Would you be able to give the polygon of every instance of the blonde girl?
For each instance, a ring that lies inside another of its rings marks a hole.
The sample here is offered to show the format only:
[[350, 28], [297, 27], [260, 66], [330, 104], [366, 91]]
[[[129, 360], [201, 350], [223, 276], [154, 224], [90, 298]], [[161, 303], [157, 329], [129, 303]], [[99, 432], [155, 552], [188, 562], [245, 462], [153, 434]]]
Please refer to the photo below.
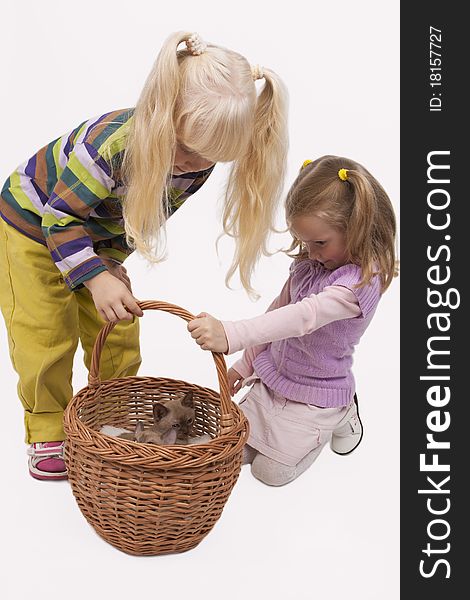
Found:
[[351, 369], [354, 349], [371, 321], [381, 297], [398, 271], [395, 253], [396, 222], [392, 205], [385, 191], [375, 178], [357, 162], [342, 157], [325, 156], [314, 161], [306, 160], [287, 197], [285, 217], [294, 239], [288, 253], [293, 257], [288, 280], [264, 315], [241, 321], [220, 321], [204, 312], [187, 325], [192, 336], [203, 349], [231, 353], [246, 348], [243, 356], [228, 372], [232, 396], [244, 385], [254, 384], [240, 403], [250, 423], [250, 435], [243, 460], [250, 463], [253, 475], [269, 485], [283, 485], [295, 479], [311, 465], [327, 442], [337, 454], [349, 454], [362, 440], [362, 424], [359, 417], [354, 378]]
[[[71, 378], [73, 357], [80, 338], [85, 354], [85, 364], [89, 368], [92, 345], [103, 321], [121, 321], [113, 331], [103, 355], [102, 378], [135, 375], [140, 365], [137, 318], [143, 314], [136, 301], [123, 262], [134, 249], [153, 262], [162, 260], [164, 253], [164, 227], [166, 219], [205, 182], [217, 162], [232, 162], [226, 191], [223, 219], [224, 231], [235, 238], [236, 249], [227, 280], [238, 270], [244, 288], [251, 293], [251, 275], [260, 254], [264, 252], [283, 181], [287, 144], [286, 121], [286, 94], [283, 84], [273, 71], [251, 66], [243, 56], [228, 49], [205, 43], [198, 35], [179, 31], [166, 39], [135, 108], [119, 110], [88, 120], [43, 148], [13, 172], [5, 183], [0, 196], [0, 304], [7, 328], [11, 360], [19, 378], [18, 393], [24, 409], [30, 475], [39, 479], [61, 479], [66, 477], [63, 455], [62, 413], [72, 395]], [[259, 94], [254, 83], [262, 78]]]

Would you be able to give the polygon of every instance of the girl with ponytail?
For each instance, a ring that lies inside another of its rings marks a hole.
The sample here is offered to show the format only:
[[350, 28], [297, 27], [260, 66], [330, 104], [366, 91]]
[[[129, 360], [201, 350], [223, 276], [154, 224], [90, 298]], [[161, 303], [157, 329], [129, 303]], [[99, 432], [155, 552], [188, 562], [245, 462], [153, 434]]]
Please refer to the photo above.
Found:
[[[151, 260], [160, 260], [162, 256], [160, 246], [164, 233], [163, 225], [171, 208], [171, 194], [168, 175], [181, 167], [195, 169], [195, 159], [199, 157], [204, 168], [218, 162], [232, 162], [226, 193], [223, 220], [224, 231], [235, 239], [236, 247], [234, 259], [227, 275], [227, 282], [238, 270], [243, 287], [251, 294], [251, 274], [261, 254], [266, 253], [266, 241], [271, 229], [283, 185], [287, 147], [287, 99], [284, 87], [278, 76], [271, 70], [250, 65], [244, 57], [233, 51], [203, 42], [198, 36], [180, 32], [168, 37], [149, 76], [137, 105], [127, 141], [122, 173], [129, 184], [124, 207], [124, 216], [127, 236], [137, 250]], [[259, 96], [253, 82], [259, 79], [265, 80]], [[177, 51], [179, 44], [185, 41], [187, 48]]]
[[[143, 315], [122, 262], [134, 249], [153, 263], [164, 259], [165, 220], [204, 184], [217, 162], [231, 162], [223, 218], [224, 231], [235, 238], [236, 250], [227, 280], [238, 271], [245, 290], [252, 295], [251, 276], [260, 255], [264, 253], [283, 184], [287, 146], [287, 100], [284, 86], [274, 71], [251, 66], [244, 57], [233, 51], [204, 42], [196, 33], [176, 32], [165, 41], [134, 109], [117, 110], [88, 120], [38, 151], [7, 179], [0, 196], [0, 304], [7, 327], [11, 359], [19, 378], [18, 393], [23, 405], [31, 476], [40, 479], [66, 479], [63, 455], [62, 413], [72, 395], [71, 380], [73, 358], [79, 338], [85, 351], [85, 364], [89, 369], [93, 342], [104, 321], [120, 321], [109, 336], [101, 366], [101, 379], [136, 375], [140, 362], [137, 318]], [[259, 94], [255, 86], [257, 79], [264, 80]]]
[[288, 253], [293, 259], [288, 280], [264, 315], [240, 321], [220, 321], [204, 312], [188, 324], [188, 330], [202, 349], [231, 354], [245, 348], [244, 356], [228, 371], [229, 385], [233, 396], [243, 385], [254, 384], [240, 404], [250, 423], [250, 437], [244, 451], [244, 463], [250, 463], [253, 475], [268, 485], [280, 486], [294, 480], [311, 465], [328, 442], [336, 454], [349, 454], [360, 444], [363, 432], [351, 366], [354, 349], [370, 323], [382, 295], [397, 274], [398, 264], [395, 253], [396, 222], [391, 202], [381, 185], [366, 169], [356, 162], [342, 157], [325, 156], [313, 161], [307, 160], [287, 195], [286, 219], [293, 237]]

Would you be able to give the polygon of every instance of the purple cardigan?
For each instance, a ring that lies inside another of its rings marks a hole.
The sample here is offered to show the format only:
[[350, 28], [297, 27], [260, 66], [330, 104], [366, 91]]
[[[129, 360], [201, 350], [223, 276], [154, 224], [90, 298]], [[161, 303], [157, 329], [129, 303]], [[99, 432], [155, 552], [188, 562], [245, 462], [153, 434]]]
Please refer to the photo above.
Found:
[[322, 407], [341, 407], [349, 404], [355, 392], [355, 381], [351, 370], [354, 348], [371, 321], [381, 296], [380, 287], [380, 278], [376, 275], [367, 286], [359, 288], [354, 287], [361, 279], [361, 268], [352, 264], [347, 264], [333, 271], [326, 269], [316, 261], [306, 260], [297, 260], [291, 265], [290, 302], [295, 303], [312, 294], [319, 294], [326, 286], [337, 285], [344, 286], [353, 292], [357, 299], [362, 313], [358, 317], [331, 322], [307, 335], [280, 340], [270, 343], [267, 349], [260, 353], [253, 362], [254, 369], [261, 380], [270, 388], [288, 399]]

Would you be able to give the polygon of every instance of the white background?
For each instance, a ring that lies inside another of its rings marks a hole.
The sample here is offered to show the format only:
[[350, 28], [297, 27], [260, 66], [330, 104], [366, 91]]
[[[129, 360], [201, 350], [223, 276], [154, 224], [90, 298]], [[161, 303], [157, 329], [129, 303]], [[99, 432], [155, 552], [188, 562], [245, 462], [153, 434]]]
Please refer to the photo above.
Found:
[[[260, 484], [245, 466], [218, 524], [196, 549], [184, 554], [140, 559], [121, 553], [99, 538], [81, 515], [67, 483], [35, 482], [27, 472], [21, 405], [15, 396], [16, 377], [9, 362], [5, 330], [0, 327], [0, 356], [3, 410], [2, 495], [2, 586], [5, 600], [41, 600], [149, 597], [207, 600], [263, 597], [273, 599], [387, 600], [399, 598], [399, 486], [398, 307], [399, 279], [384, 296], [373, 321], [356, 352], [354, 367], [365, 430], [364, 442], [351, 456], [339, 457], [326, 448], [316, 464], [293, 484], [277, 489]], [[114, 0], [75, 2], [2, 2], [0, 43], [2, 94], [2, 128], [0, 174], [2, 182], [16, 166], [42, 146], [92, 116], [118, 108], [133, 106], [164, 38], [175, 30], [196, 30], [209, 41], [237, 50], [253, 62], [270, 67], [282, 76], [290, 91], [290, 146], [287, 185], [292, 182], [303, 160], [329, 153], [348, 156], [364, 164], [383, 184], [398, 211], [399, 173], [398, 1], [383, 3], [367, 0], [324, 2], [298, 1], [289, 3], [197, 0], [164, 3]], [[220, 231], [220, 201], [226, 169], [219, 165], [209, 181], [169, 220], [169, 261], [150, 270], [137, 255], [126, 262], [138, 299], [161, 299], [181, 305], [194, 313], [204, 310], [224, 319], [246, 318], [263, 312], [286, 279], [289, 259], [281, 254], [261, 260], [254, 283], [262, 298], [254, 304], [239, 287], [229, 291], [223, 284], [233, 245], [225, 237], [216, 256], [215, 241]], [[210, 354], [201, 351], [187, 334], [184, 322], [169, 315], [150, 312], [142, 318], [142, 374], [173, 377], [217, 388], [216, 376]], [[74, 375], [75, 392], [86, 384], [86, 373], [78, 353]], [[287, 234], [272, 238], [273, 250], [289, 243]]]

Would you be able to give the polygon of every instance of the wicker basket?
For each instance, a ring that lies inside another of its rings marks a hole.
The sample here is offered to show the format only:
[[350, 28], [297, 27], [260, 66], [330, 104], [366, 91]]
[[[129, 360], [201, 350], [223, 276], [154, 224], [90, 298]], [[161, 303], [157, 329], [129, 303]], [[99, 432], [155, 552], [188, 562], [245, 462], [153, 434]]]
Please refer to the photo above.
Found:
[[[125, 377], [101, 382], [99, 378], [99, 362], [104, 343], [114, 324], [110, 323], [103, 327], [95, 342], [89, 376], [89, 385], [74, 396], [65, 411], [64, 428], [66, 433], [65, 460], [73, 493], [84, 516], [100, 536], [119, 549], [132, 555], [154, 555], [186, 551], [196, 546], [215, 525], [240, 473], [242, 450], [248, 436], [248, 423], [241, 410], [230, 398], [225, 361], [221, 354], [213, 354], [220, 388], [220, 394], [210, 389], [175, 379], [144, 377]], [[213, 439], [205, 444], [158, 446], [133, 442], [101, 434], [98, 430], [105, 424], [132, 429], [139, 420], [149, 425], [153, 422], [152, 405], [162, 397], [179, 396], [192, 390], [196, 412], [194, 435], [209, 434]], [[162, 302], [139, 302], [142, 309], [157, 309], [177, 315], [188, 321], [195, 317], [180, 307]]]

